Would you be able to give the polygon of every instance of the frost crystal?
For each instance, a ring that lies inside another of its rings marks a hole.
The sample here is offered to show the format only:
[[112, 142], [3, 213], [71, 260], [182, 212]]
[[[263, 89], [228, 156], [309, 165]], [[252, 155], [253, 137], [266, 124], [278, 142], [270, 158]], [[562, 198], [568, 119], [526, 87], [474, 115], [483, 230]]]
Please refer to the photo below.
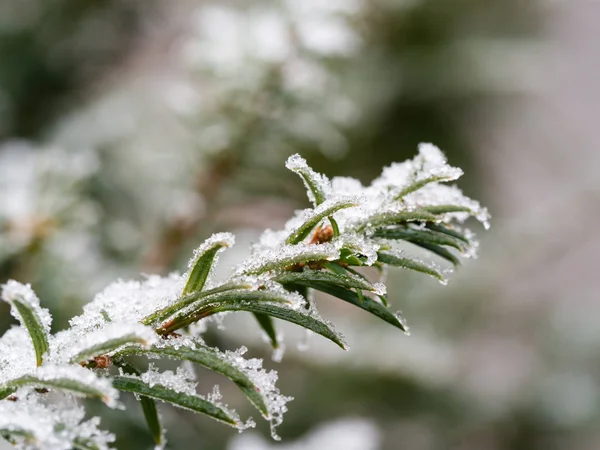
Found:
[[287, 266], [311, 261], [328, 260], [334, 260], [340, 257], [339, 251], [333, 244], [322, 244], [318, 245], [282, 245], [274, 251], [269, 250], [253, 254], [243, 262], [238, 270], [238, 274], [258, 274]]
[[176, 372], [170, 371], [158, 372], [156, 368], [151, 364], [146, 372], [142, 373], [140, 377], [129, 375], [127, 376], [131, 378], [139, 378], [151, 387], [158, 385], [186, 395], [198, 397], [207, 401], [219, 408], [223, 410], [226, 414], [234, 419], [236, 428], [241, 431], [248, 428], [255, 426], [255, 423], [250, 419], [245, 422], [242, 421], [234, 410], [228, 408], [225, 404], [221, 403], [221, 395], [218, 386], [214, 387], [212, 393], [206, 396], [199, 395], [196, 391], [196, 384], [194, 375], [183, 367], [178, 367]]
[[57, 334], [51, 345], [53, 355], [58, 361], [67, 362], [78, 356], [77, 362], [105, 353], [111, 352], [126, 344], [138, 344], [146, 348], [160, 338], [152, 328], [136, 323], [111, 322], [94, 331], [80, 330], [75, 327]]
[[[2, 286], [2, 299], [13, 306], [15, 301], [20, 301], [25, 303], [31, 307], [35, 312], [40, 320], [46, 332], [49, 333], [52, 320], [48, 310], [40, 306], [40, 301], [29, 284], [26, 285], [10, 279], [6, 284]], [[23, 320], [15, 307], [11, 307], [11, 314], [23, 324]]]
[[27, 373], [34, 371], [36, 367], [36, 359], [32, 343], [26, 328], [16, 326], [9, 329], [0, 339], [0, 384], [19, 377]]
[[50, 382], [56, 381], [61, 383], [63, 388], [75, 395], [87, 395], [87, 391], [81, 389], [91, 389], [102, 394], [101, 400], [108, 406], [112, 408], [119, 406], [117, 401], [118, 397], [118, 391], [114, 389], [110, 380], [105, 378], [101, 378], [97, 376], [91, 371], [75, 365], [56, 365], [48, 364], [38, 368], [32, 375], [39, 380]]
[[134, 323], [156, 311], [176, 301], [183, 287], [183, 279], [177, 274], [172, 274], [168, 277], [150, 276], [144, 282], [134, 281], [118, 281], [110, 285], [95, 297], [93, 301], [84, 306], [83, 314], [70, 320], [70, 325], [81, 330], [93, 330], [109, 321]]
[[66, 395], [59, 399], [63, 401], [51, 404], [44, 401], [38, 396], [32, 394], [20, 397], [18, 402], [0, 402], [0, 430], [13, 432], [10, 437], [16, 440], [17, 448], [28, 450], [70, 450], [75, 447], [76, 442], [89, 442], [88, 446], [102, 450], [108, 450], [114, 439], [113, 435], [99, 429], [100, 419], [96, 417], [84, 422], [85, 410]]
[[283, 419], [283, 415], [287, 410], [287, 403], [294, 399], [281, 395], [276, 385], [278, 377], [277, 372], [273, 370], [267, 371], [263, 368], [261, 359], [246, 359], [242, 357], [247, 351], [246, 347], [242, 347], [234, 352], [229, 351], [225, 352], [226, 357], [231, 363], [248, 376], [248, 377], [256, 387], [264, 399], [268, 410], [268, 414], [267, 418], [270, 422], [271, 426], [271, 434], [274, 439], [279, 440], [279, 438], [275, 432], [276, 427], [282, 423]]
[[381, 176], [372, 183], [374, 188], [389, 189], [395, 196], [415, 183], [444, 181], [455, 181], [463, 175], [463, 171], [459, 168], [449, 166], [445, 157], [438, 147], [431, 144], [419, 144], [419, 154], [412, 160], [406, 161], [402, 163], [394, 163], [384, 169]]
[[357, 234], [352, 234], [348, 233], [341, 236], [333, 242], [336, 247], [340, 249], [344, 248], [352, 250], [361, 255], [365, 256], [367, 259], [365, 263], [368, 267], [377, 261], [377, 252], [381, 246], [378, 243], [372, 240], [368, 240]]
[[[219, 253], [225, 249], [233, 246], [235, 242], [235, 237], [232, 233], [225, 232], [214, 234], [202, 243], [198, 248], [194, 250], [192, 258], [188, 261], [188, 271], [183, 276], [184, 279], [188, 279], [189, 275], [201, 256], [205, 254], [208, 250], [216, 246], [220, 246]], [[208, 276], [205, 288], [210, 288], [211, 286], [210, 281], [214, 272], [218, 259], [216, 255], [211, 266], [211, 270]]]
[[141, 374], [141, 379], [151, 387], [155, 385], [159, 385], [187, 395], [196, 395], [196, 386], [197, 384], [188, 371], [180, 367], [178, 368], [176, 372], [170, 371], [159, 372], [153, 365], [150, 365], [149, 370]]
[[201, 246], [194, 250], [192, 258], [188, 261], [188, 269], [191, 269], [196, 263], [199, 256], [203, 254], [206, 250], [215, 246], [216, 245], [221, 245], [225, 247], [230, 247], [234, 245], [235, 241], [235, 237], [232, 233], [224, 232], [214, 234], [204, 242]]
[[[313, 204], [314, 206], [318, 206], [330, 194], [331, 188], [331, 184], [329, 180], [325, 175], [317, 173], [311, 168], [307, 164], [306, 160], [296, 153], [288, 158], [285, 165], [288, 169], [300, 175], [307, 189], [307, 194], [309, 199]], [[315, 196], [315, 192], [317, 193], [317, 197]]]

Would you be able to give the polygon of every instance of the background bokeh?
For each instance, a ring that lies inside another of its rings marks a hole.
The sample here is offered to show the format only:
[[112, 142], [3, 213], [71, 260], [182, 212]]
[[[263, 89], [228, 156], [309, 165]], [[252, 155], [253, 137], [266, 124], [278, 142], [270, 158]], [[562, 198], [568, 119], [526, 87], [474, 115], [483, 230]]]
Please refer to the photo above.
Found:
[[[309, 337], [307, 350], [303, 333], [285, 326], [288, 349], [282, 363], [273, 363], [254, 323], [244, 316], [227, 316], [224, 330], [210, 328], [207, 340], [226, 349], [245, 345], [279, 371], [281, 391], [295, 398], [280, 430], [284, 443], [270, 442], [265, 425], [241, 435], [206, 418], [163, 406], [171, 449], [233, 450], [556, 449], [590, 450], [600, 448], [600, 258], [600, 156], [597, 125], [600, 114], [600, 3], [592, 0], [549, 1], [496, 0], [306, 0], [300, 1], [4, 0], [0, 3], [0, 283], [10, 278], [30, 283], [54, 315], [54, 330], [62, 329], [85, 302], [112, 280], [183, 269], [193, 248], [215, 231], [236, 232], [238, 244], [220, 260], [224, 274], [265, 227], [279, 228], [295, 209], [307, 206], [303, 185], [282, 166], [289, 154], [300, 152], [315, 169], [331, 175], [351, 175], [367, 183], [387, 164], [413, 156], [419, 142], [433, 142], [446, 152], [451, 164], [466, 169], [459, 185], [493, 212], [492, 230], [481, 233], [481, 258], [465, 263], [446, 288], [421, 276], [391, 271], [388, 292], [411, 326], [411, 338], [338, 302], [320, 299], [321, 310], [345, 333], [352, 350], [345, 353], [317, 337]], [[118, 449], [151, 449], [141, 413], [132, 400], [126, 413], [89, 406], [118, 437]], [[225, 381], [221, 388], [230, 405], [246, 416], [252, 411]], [[219, 378], [199, 371], [200, 389], [208, 393]], [[0, 305], [0, 331], [12, 323], [6, 305]]]

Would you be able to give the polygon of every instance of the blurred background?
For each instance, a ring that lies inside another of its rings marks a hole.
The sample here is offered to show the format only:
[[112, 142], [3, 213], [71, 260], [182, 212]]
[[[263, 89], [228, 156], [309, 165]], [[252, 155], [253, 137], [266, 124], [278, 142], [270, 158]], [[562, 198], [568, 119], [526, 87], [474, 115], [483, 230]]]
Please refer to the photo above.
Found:
[[[600, 2], [592, 0], [306, 0], [300, 1], [0, 0], [0, 283], [10, 278], [30, 283], [54, 316], [54, 330], [62, 329], [91, 297], [112, 280], [184, 269], [193, 248], [215, 231], [236, 232], [238, 244], [221, 258], [220, 270], [226, 274], [265, 227], [280, 228], [295, 209], [308, 206], [302, 184], [282, 164], [291, 153], [301, 153], [315, 169], [331, 175], [350, 175], [368, 183], [386, 164], [412, 157], [419, 142], [435, 142], [465, 174], [459, 185], [491, 209], [493, 229], [481, 234], [480, 259], [465, 262], [446, 288], [422, 276], [391, 271], [388, 292], [395, 307], [402, 309], [412, 329], [411, 337], [337, 301], [318, 299], [321, 309], [347, 337], [352, 351], [343, 352], [316, 336], [308, 339], [295, 328], [285, 327], [288, 348], [282, 363], [274, 363], [251, 317], [227, 316], [223, 330], [210, 328], [206, 340], [223, 348], [250, 347], [250, 356], [265, 357], [267, 366], [279, 370], [281, 392], [295, 398], [280, 430], [284, 442], [271, 442], [265, 423], [241, 435], [204, 417], [162, 406], [171, 449], [235, 450], [554, 449], [592, 450], [600, 448], [600, 259], [600, 192], [597, 126], [600, 113]], [[128, 412], [90, 408], [117, 437], [118, 449], [150, 449], [152, 442], [136, 403], [128, 400]], [[244, 416], [253, 412], [233, 387], [222, 381], [223, 396]], [[199, 371], [199, 389], [207, 393], [220, 378]], [[0, 305], [0, 332], [12, 323], [5, 304]]]

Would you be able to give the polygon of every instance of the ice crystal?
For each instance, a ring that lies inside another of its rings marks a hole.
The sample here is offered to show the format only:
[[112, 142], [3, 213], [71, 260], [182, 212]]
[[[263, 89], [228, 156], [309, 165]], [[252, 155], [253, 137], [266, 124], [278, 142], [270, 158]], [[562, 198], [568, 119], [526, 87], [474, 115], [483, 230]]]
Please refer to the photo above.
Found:
[[394, 315], [398, 320], [402, 326], [403, 326], [405, 335], [410, 336], [410, 330], [406, 320], [402, 314], [401, 311], [397, 311]]
[[155, 385], [159, 385], [173, 390], [176, 392], [183, 393], [189, 395], [196, 395], [196, 388], [197, 384], [194, 379], [190, 375], [188, 371], [180, 367], [177, 368], [176, 372], [170, 371], [159, 372], [151, 363], [149, 370], [141, 374], [140, 378], [151, 387]]
[[387, 289], [386, 285], [382, 282], [377, 282], [373, 284], [373, 285], [375, 289], [374, 292], [377, 295], [384, 295], [387, 293]]

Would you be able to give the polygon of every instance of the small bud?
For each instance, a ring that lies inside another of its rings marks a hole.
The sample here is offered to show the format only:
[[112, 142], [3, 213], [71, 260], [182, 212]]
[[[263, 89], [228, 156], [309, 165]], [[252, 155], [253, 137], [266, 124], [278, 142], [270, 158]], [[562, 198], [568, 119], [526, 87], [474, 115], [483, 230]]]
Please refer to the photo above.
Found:
[[317, 229], [316, 233], [319, 244], [320, 243], [328, 242], [332, 240], [334, 236], [334, 232], [333, 228], [329, 225], [326, 226], [318, 229]]
[[109, 368], [112, 364], [112, 359], [107, 355], [100, 355], [102, 356], [98, 356], [94, 357], [94, 362], [96, 363], [96, 367], [102, 369]]
[[334, 235], [334, 230], [330, 225], [322, 226], [317, 227], [309, 244], [317, 244], [329, 242], [333, 239]]

